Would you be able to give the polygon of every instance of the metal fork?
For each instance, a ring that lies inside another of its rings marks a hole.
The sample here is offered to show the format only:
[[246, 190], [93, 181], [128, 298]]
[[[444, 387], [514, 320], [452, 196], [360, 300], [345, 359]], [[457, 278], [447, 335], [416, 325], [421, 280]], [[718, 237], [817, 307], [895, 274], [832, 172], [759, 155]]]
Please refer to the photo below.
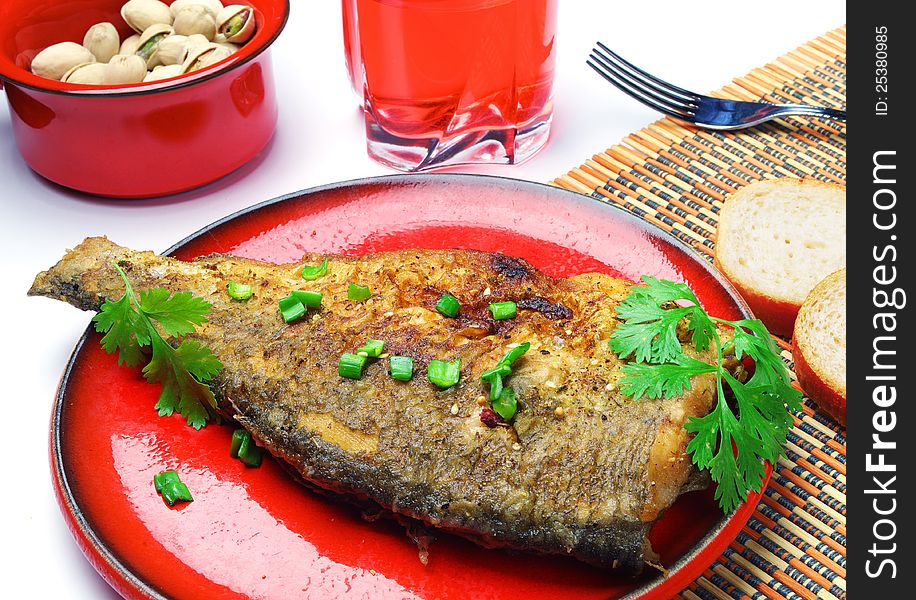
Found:
[[729, 130], [749, 127], [776, 118], [794, 115], [826, 118], [845, 121], [847, 112], [830, 108], [799, 104], [774, 104], [720, 99], [695, 93], [673, 85], [648, 73], [625, 60], [598, 41], [596, 46], [592, 51], [587, 62], [598, 74], [622, 91], [637, 100], [671, 117], [709, 129]]

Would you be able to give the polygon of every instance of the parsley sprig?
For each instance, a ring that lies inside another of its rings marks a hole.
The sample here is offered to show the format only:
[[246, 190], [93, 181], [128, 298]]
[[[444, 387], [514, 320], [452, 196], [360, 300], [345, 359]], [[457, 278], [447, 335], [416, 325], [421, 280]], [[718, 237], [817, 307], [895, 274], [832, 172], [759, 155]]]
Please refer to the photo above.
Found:
[[[759, 320], [730, 321], [709, 316], [686, 284], [643, 276], [644, 285], [634, 287], [616, 312], [622, 321], [611, 336], [610, 346], [623, 360], [631, 356], [634, 360], [623, 367], [622, 391], [637, 400], [644, 396], [652, 399], [675, 396], [689, 389], [692, 376], [715, 373], [718, 400], [714, 409], [704, 417], [691, 417], [684, 428], [695, 435], [686, 448], [699, 469], [708, 469], [717, 486], [715, 497], [724, 511], [730, 511], [744, 501], [751, 490], [760, 491], [764, 472], [763, 459], [773, 464], [783, 452], [786, 436], [793, 422], [789, 408], [799, 410], [801, 394], [791, 386], [787, 369], [770, 334]], [[685, 353], [678, 336], [679, 323], [684, 326], [696, 351], [704, 351], [715, 343], [716, 361], [714, 365], [691, 357]], [[725, 357], [732, 355], [738, 360], [748, 357], [754, 361], [753, 375], [743, 383], [725, 368]], [[732, 337], [724, 343], [717, 327], [731, 327]], [[726, 399], [725, 386], [731, 390], [737, 409], [737, 415]]]
[[109, 354], [118, 351], [118, 363], [135, 367], [141, 365], [145, 358], [144, 347], [150, 346], [152, 356], [141, 372], [149, 383], [162, 383], [162, 389], [155, 407], [161, 416], [167, 416], [177, 412], [185, 417], [189, 425], [200, 430], [215, 413], [216, 403], [213, 393], [204, 382], [217, 374], [224, 367], [210, 349], [194, 340], [182, 339], [176, 348], [163, 339], [153, 322], [157, 322], [167, 336], [179, 338], [193, 332], [197, 326], [206, 321], [211, 304], [186, 292], [170, 293], [167, 289], [157, 288], [135, 293], [126, 275], [119, 265], [113, 264], [125, 283], [126, 293], [117, 301], [107, 299], [93, 319], [97, 331], [105, 334], [100, 343]]

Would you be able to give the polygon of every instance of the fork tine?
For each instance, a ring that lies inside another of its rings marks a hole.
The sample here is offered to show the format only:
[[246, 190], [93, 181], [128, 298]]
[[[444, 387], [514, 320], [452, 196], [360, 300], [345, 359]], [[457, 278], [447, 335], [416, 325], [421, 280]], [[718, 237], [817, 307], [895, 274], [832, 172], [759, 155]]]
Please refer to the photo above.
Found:
[[597, 56], [593, 54], [586, 63], [610, 83], [631, 97], [663, 113], [676, 118], [689, 121], [693, 119], [691, 108], [682, 104], [676, 104], [634, 84], [629, 80], [624, 78], [616, 71]]
[[624, 59], [601, 42], [599, 40], [596, 45], [603, 50], [607, 58], [611, 59], [619, 65], [640, 77], [641, 79], [650, 81], [671, 94], [683, 97], [683, 99], [695, 104], [699, 99], [699, 95], [693, 92], [679, 87], [660, 79], [636, 66]]
[[695, 94], [689, 97], [669, 91], [666, 87], [657, 85], [648, 79], [627, 69], [625, 65], [621, 65], [612, 58], [603, 54], [601, 50], [597, 47], [592, 50], [592, 57], [598, 59], [609, 69], [614, 71], [618, 77], [629, 82], [635, 87], [645, 91], [659, 100], [679, 108], [690, 108], [689, 112], [693, 112], [699, 99]]

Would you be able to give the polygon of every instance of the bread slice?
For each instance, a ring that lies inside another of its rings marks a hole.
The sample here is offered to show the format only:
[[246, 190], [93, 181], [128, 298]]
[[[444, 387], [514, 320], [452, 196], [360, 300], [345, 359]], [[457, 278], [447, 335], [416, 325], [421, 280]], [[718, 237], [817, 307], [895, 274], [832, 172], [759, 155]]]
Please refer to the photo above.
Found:
[[774, 333], [785, 336], [791, 335], [795, 318], [802, 303], [816, 284], [829, 274], [846, 266], [846, 212], [845, 187], [809, 180], [782, 178], [756, 182], [741, 188], [728, 198], [719, 214], [715, 262], [720, 271], [736, 286], [756, 316]]
[[819, 407], [842, 425], [846, 426], [846, 270], [842, 269], [830, 275], [816, 286], [801, 307], [794, 327], [793, 344], [793, 357], [799, 383], [803, 390]]

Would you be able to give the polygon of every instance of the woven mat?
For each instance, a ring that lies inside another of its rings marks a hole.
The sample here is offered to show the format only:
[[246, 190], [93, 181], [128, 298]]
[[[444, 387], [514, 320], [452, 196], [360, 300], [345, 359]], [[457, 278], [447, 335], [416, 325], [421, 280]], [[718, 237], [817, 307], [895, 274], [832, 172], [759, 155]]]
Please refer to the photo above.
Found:
[[[714, 251], [718, 210], [731, 192], [752, 181], [776, 177], [804, 177], [845, 184], [846, 164], [846, 127], [844, 123], [787, 119], [736, 132], [700, 131], [666, 118], [654, 123], [555, 180], [553, 184], [621, 206], [672, 233], [710, 260]], [[795, 427], [789, 434], [786, 457], [780, 459], [757, 510], [726, 552], [679, 596], [685, 599], [773, 598], [841, 600], [846, 599], [846, 431], [815, 410], [814, 404], [806, 398], [804, 411], [795, 415]], [[733, 82], [712, 95], [748, 100], [765, 100], [777, 103], [804, 102], [846, 109], [846, 29], [844, 25]], [[792, 367], [790, 343], [777, 338], [787, 364]]]

